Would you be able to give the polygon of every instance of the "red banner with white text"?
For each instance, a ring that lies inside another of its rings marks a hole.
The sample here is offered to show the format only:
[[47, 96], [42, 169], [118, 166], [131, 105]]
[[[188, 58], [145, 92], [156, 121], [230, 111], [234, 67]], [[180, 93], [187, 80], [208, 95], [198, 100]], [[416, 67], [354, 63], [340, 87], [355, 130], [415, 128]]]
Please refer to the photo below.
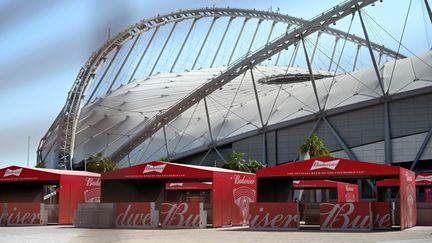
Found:
[[364, 231], [371, 231], [373, 226], [372, 219], [370, 203], [366, 202], [358, 202], [354, 203], [320, 203], [320, 230], [341, 230]]
[[411, 228], [415, 226], [417, 222], [416, 196], [415, 172], [410, 171], [405, 169], [401, 169], [400, 180], [400, 225], [401, 229]]
[[416, 176], [416, 186], [425, 186], [432, 187], [432, 173], [421, 173], [417, 175]]
[[6, 204], [5, 208], [2, 203], [3, 208], [2, 213], [0, 216], [0, 223], [3, 225], [43, 225], [47, 224], [47, 216], [44, 209], [43, 204], [39, 203], [4, 203]]
[[101, 186], [101, 179], [96, 177], [85, 177], [84, 179], [85, 183], [85, 187], [83, 191], [84, 195], [84, 202], [88, 203], [97, 202], [95, 203], [100, 202]]
[[160, 220], [162, 227], [179, 228], [205, 228], [206, 226], [207, 216], [206, 211], [203, 210], [203, 203], [194, 202], [190, 202], [186, 203], [184, 202], [182, 203], [162, 203], [159, 210]]
[[387, 202], [372, 202], [371, 205], [372, 214], [373, 218], [373, 229], [391, 229], [392, 227], [391, 208], [391, 204]]
[[116, 203], [115, 210], [115, 223], [116, 227], [123, 228], [143, 228], [158, 227], [158, 214], [155, 210], [155, 204], [148, 202], [128, 202], [126, 203]]
[[251, 203], [249, 207], [250, 207], [250, 219], [249, 224], [251, 229], [263, 229], [286, 230], [291, 230], [299, 228], [299, 220], [298, 207], [297, 203], [272, 203], [274, 202], [263, 203], [257, 202], [259, 203]]
[[338, 183], [337, 187], [338, 201], [339, 203], [344, 202], [358, 202], [359, 200], [358, 189], [358, 185], [345, 183]]

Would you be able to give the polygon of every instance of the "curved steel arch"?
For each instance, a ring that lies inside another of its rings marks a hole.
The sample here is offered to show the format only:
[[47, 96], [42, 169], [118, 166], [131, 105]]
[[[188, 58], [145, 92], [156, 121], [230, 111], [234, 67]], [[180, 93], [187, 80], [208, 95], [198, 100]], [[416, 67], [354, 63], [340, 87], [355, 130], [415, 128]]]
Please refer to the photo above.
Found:
[[186, 97], [170, 107], [166, 111], [159, 114], [154, 117], [137, 133], [125, 144], [124, 144], [112, 154], [113, 161], [119, 161], [136, 147], [186, 110], [213, 92], [256, 65], [267, 59], [293, 44], [348, 15], [360, 10], [360, 9], [377, 1], [378, 0], [351, 0], [337, 6], [332, 9], [325, 12], [290, 32], [283, 35], [272, 42], [259, 49], [249, 56], [241, 58], [229, 66], [226, 71], [211, 80], [193, 91]]
[[[177, 22], [189, 19], [199, 19], [205, 17], [211, 17], [215, 18], [224, 17], [234, 17], [256, 18], [282, 22], [302, 26], [300, 25], [310, 26], [309, 21], [294, 17], [273, 12], [253, 10], [222, 8], [205, 8], [207, 9], [184, 10], [148, 19], [145, 19], [121, 32], [106, 42], [95, 52], [91, 56], [79, 72], [66, 101], [65, 105], [53, 124], [41, 140], [39, 145], [38, 154], [39, 161], [43, 161], [42, 154], [42, 150], [48, 138], [57, 130], [60, 134], [60, 167], [66, 168], [69, 161], [69, 166], [72, 167], [72, 160], [74, 145], [74, 140], [77, 123], [81, 109], [81, 103], [90, 81], [95, 74], [97, 69], [106, 57], [110, 53], [125, 42], [144, 32], [169, 23]], [[366, 40], [351, 34], [325, 26], [321, 26], [319, 30], [342, 39], [345, 39], [361, 46], [367, 46]], [[372, 48], [378, 52], [394, 58], [404, 58], [405, 56], [383, 46], [371, 42]]]

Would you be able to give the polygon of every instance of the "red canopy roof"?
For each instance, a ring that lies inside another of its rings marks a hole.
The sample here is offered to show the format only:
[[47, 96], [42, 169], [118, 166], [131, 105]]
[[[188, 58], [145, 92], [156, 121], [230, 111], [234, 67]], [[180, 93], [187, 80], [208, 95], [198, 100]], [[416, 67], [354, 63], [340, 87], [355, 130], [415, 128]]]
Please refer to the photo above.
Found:
[[322, 157], [301, 161], [295, 162], [273, 167], [261, 169], [257, 171], [257, 177], [288, 177], [301, 178], [305, 177], [322, 178], [337, 178], [379, 176], [399, 176], [401, 167], [378, 164], [345, 159], [341, 158], [327, 157]]
[[[432, 187], [432, 173], [421, 173], [416, 175], [416, 185], [417, 187], [421, 186], [426, 187]], [[380, 187], [398, 187], [399, 185], [399, 179], [384, 179], [386, 180], [378, 181], [377, 182], [377, 186]]]
[[350, 185], [352, 184], [342, 182], [327, 180], [299, 180], [297, 181], [293, 181], [293, 184], [294, 188], [311, 188], [315, 189], [322, 188], [335, 188], [339, 185]]
[[65, 170], [49, 169], [35, 168], [16, 166], [10, 166], [0, 169], [0, 182], [4, 182], [27, 181], [45, 181], [60, 180], [60, 176], [63, 175], [88, 176], [101, 176], [95, 173], [82, 171], [73, 171]]
[[215, 171], [216, 172], [234, 173], [251, 174], [242, 172], [219, 168], [213, 167], [179, 164], [166, 162], [154, 161], [130, 167], [124, 168], [102, 174], [102, 179], [158, 179], [193, 178], [212, 178]]

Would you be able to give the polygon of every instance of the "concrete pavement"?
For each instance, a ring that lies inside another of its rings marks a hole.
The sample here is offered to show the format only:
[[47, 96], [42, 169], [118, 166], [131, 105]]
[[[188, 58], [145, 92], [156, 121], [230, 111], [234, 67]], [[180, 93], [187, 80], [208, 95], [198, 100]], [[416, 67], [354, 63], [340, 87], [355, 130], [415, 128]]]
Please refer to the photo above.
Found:
[[123, 243], [142, 242], [174, 242], [178, 243], [187, 242], [198, 242], [202, 243], [213, 242], [259, 242], [263, 243], [270, 242], [303, 242], [307, 243], [322, 242], [345, 242], [354, 243], [358, 242], [401, 243], [432, 243], [432, 227], [416, 227], [402, 231], [377, 231], [366, 233], [342, 232], [322, 232], [315, 230], [307, 230], [283, 232], [267, 231], [252, 231], [245, 227], [239, 227], [212, 229], [89, 229], [75, 228], [72, 226], [59, 226], [54, 226], [7, 227], [0, 227], [0, 238], [2, 242], [12, 243], [33, 242], [77, 243], [88, 242], [102, 243], [119, 242]]

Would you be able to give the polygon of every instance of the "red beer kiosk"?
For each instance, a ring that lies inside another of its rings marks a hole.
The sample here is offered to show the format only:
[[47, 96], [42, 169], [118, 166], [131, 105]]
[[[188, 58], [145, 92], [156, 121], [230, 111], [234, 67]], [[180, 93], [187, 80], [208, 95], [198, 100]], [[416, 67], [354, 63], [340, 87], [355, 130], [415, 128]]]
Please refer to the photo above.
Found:
[[425, 225], [432, 226], [432, 173], [421, 173], [416, 176], [417, 198], [418, 200], [417, 205], [418, 225]]
[[[426, 226], [432, 226], [432, 173], [420, 173], [416, 175], [416, 193], [417, 221], [417, 225]], [[399, 186], [399, 179], [385, 179], [376, 183], [382, 197], [389, 201], [394, 201], [397, 205], [399, 202], [399, 198], [396, 190]], [[396, 222], [400, 221], [397, 217]], [[389, 192], [386, 190], [390, 190]]]
[[[249, 209], [249, 203], [256, 201], [256, 174], [247, 173], [212, 167], [170, 163], [154, 161], [102, 174], [102, 188], [101, 199], [102, 203], [115, 203], [115, 227], [165, 227], [182, 228], [205, 227], [209, 225], [213, 227], [220, 227], [224, 225], [240, 225], [248, 223]], [[131, 220], [138, 215], [142, 215], [144, 220]]]
[[[409, 228], [415, 226], [416, 218], [415, 175], [412, 171], [399, 167], [350, 160], [341, 158], [322, 157], [263, 169], [257, 171], [257, 202], [250, 205], [251, 216], [250, 227], [254, 229], [278, 229], [287, 230], [299, 228], [299, 215], [297, 203], [293, 203], [293, 180], [324, 179], [350, 181], [357, 179], [376, 179], [395, 178], [400, 180], [399, 190], [400, 194], [400, 229]], [[391, 219], [391, 207], [390, 202], [326, 202], [319, 205], [320, 219], [320, 230], [329, 230], [369, 231], [373, 229], [388, 229], [392, 228]]]
[[0, 170], [0, 225], [45, 225], [48, 223], [69, 224], [73, 224], [74, 218], [74, 212], [79, 203], [90, 202], [98, 202], [100, 198], [100, 175], [95, 173], [79, 171], [31, 168], [16, 166], [10, 166]]
[[294, 197], [299, 200], [299, 206], [300, 220], [304, 222], [305, 225], [316, 225], [320, 223], [319, 204], [322, 202], [359, 202], [358, 185], [356, 184], [346, 183], [337, 181], [325, 180], [300, 180], [298, 181], [293, 181], [294, 193]]

